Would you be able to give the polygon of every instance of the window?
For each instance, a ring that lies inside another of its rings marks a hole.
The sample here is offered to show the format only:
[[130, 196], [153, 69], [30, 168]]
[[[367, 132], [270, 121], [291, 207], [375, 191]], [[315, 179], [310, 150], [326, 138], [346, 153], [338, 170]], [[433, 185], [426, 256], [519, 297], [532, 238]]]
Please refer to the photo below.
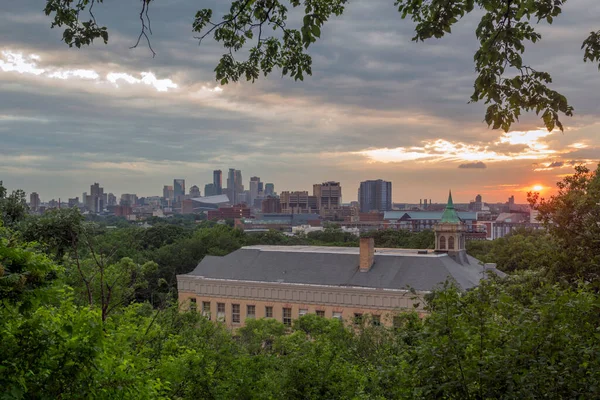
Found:
[[197, 303], [197, 299], [195, 298], [190, 298], [190, 302], [189, 309], [192, 310], [196, 310]]
[[256, 318], [256, 310], [255, 305], [247, 305], [247, 318]]
[[300, 309], [299, 312], [299, 316], [301, 317], [307, 314], [308, 313], [308, 309]]
[[332, 317], [337, 319], [342, 320], [342, 312], [336, 312], [334, 311], [332, 315]]
[[240, 305], [238, 304], [232, 304], [232, 322], [235, 323], [240, 323]]
[[441, 236], [439, 240], [439, 249], [441, 250], [445, 250], [446, 248], [446, 241], [445, 236]]
[[290, 308], [283, 308], [283, 321], [284, 325], [289, 326], [291, 326], [292, 320], [292, 309]]
[[380, 326], [381, 324], [381, 319], [380, 315], [372, 315], [372, 325], [376, 326]]
[[265, 309], [265, 317], [268, 318], [273, 318], [273, 307], [271, 306], [266, 306]]
[[452, 236], [451, 235], [448, 239], [448, 248], [449, 250], [453, 250], [454, 248], [454, 237]]
[[316, 310], [316, 315], [320, 317], [325, 317], [325, 311], [323, 310]]
[[362, 313], [354, 313], [354, 323], [355, 325], [359, 325], [362, 324], [363, 317]]
[[217, 320], [223, 322], [225, 322], [225, 303], [217, 303]]
[[202, 302], [202, 313], [206, 318], [210, 320], [211, 318], [211, 314], [210, 310], [211, 304], [210, 302]]

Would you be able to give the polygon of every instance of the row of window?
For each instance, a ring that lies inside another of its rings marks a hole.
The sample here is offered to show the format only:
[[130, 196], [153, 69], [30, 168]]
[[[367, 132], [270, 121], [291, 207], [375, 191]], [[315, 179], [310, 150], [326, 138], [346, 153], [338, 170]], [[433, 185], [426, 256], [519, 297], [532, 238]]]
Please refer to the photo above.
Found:
[[[241, 308], [240, 304], [231, 304], [231, 323], [241, 323]], [[292, 322], [292, 308], [286, 307], [282, 307], [282, 321], [286, 326], [291, 326]], [[226, 322], [226, 303], [217, 303], [217, 321]], [[203, 301], [201, 311], [206, 318], [211, 319], [211, 302]], [[251, 319], [256, 318], [256, 305], [246, 305], [246, 319]], [[265, 318], [273, 318], [273, 306], [265, 306]], [[362, 323], [363, 313], [354, 313], [354, 323], [358, 325]], [[380, 315], [371, 315], [371, 321], [373, 325], [381, 325]], [[331, 317], [342, 320], [342, 312], [333, 311]], [[325, 317], [325, 310], [316, 310], [315, 312], [316, 316]], [[308, 314], [308, 309], [299, 309], [299, 317]], [[196, 298], [191, 298], [191, 308], [196, 309], [197, 305]]]

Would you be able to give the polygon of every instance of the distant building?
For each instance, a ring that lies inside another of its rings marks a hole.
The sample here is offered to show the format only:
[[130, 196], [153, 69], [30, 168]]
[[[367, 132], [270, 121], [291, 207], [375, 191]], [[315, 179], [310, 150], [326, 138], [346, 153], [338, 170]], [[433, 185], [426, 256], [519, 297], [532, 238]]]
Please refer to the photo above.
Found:
[[255, 176], [250, 178], [249, 194], [248, 199], [248, 204], [253, 205], [256, 198], [257, 199], [259, 195], [260, 191], [259, 189], [261, 185], [260, 178]]
[[217, 192], [217, 188], [216, 188], [214, 183], [210, 183], [205, 185], [204, 190], [205, 196], [214, 196], [218, 194]]
[[272, 196], [268, 196], [267, 198], [263, 199], [261, 206], [262, 212], [263, 213], [281, 213], [281, 203], [279, 198]]
[[390, 182], [379, 179], [380, 180], [369, 180], [360, 183], [359, 194], [360, 213], [367, 213], [373, 211], [387, 211], [392, 210], [392, 183]]
[[282, 191], [280, 197], [281, 213], [297, 214], [316, 213], [317, 211], [317, 198], [314, 196], [309, 196], [308, 191]]
[[174, 200], [177, 202], [181, 201], [185, 194], [186, 193], [185, 188], [185, 180], [183, 179], [174, 179], [173, 189], [174, 193]]
[[191, 197], [199, 197], [201, 196], [199, 187], [195, 185], [193, 185], [190, 189], [189, 193]]
[[247, 218], [251, 216], [251, 211], [248, 207], [240, 205], [229, 207], [221, 207], [216, 210], [209, 210], [207, 213], [207, 218], [210, 220], [235, 219], [240, 218]]
[[129, 205], [119, 205], [114, 207], [114, 212], [115, 216], [120, 216], [127, 217], [133, 215], [132, 207]]
[[[212, 195], [220, 195], [223, 193], [222, 178], [222, 171], [220, 170], [214, 170], [213, 173], [213, 179], [214, 191]], [[205, 191], [205, 195], [209, 196], [207, 195]]]
[[342, 207], [342, 189], [339, 182], [329, 181], [319, 184], [313, 185], [313, 196], [315, 196], [317, 204], [316, 204], [319, 214], [324, 217], [330, 217], [335, 214], [335, 211]]
[[173, 186], [165, 185], [163, 188], [163, 198], [166, 200], [173, 200], [174, 198], [174, 190]]
[[116, 196], [112, 193], [109, 193], [107, 197], [107, 205], [109, 206], [113, 206], [117, 205], [117, 200]]
[[104, 201], [104, 189], [98, 185], [100, 183], [95, 183], [90, 186], [90, 195], [86, 196], [86, 201], [85, 205], [89, 212], [95, 213], [99, 213], [103, 211], [105, 206]]
[[461, 290], [468, 290], [475, 287], [492, 272], [504, 276], [493, 264], [483, 265], [464, 251], [464, 228], [450, 200], [436, 229], [435, 250], [375, 249], [373, 238], [361, 238], [358, 248], [306, 246], [248, 246], [222, 257], [205, 257], [191, 273], [177, 276], [178, 297], [182, 305], [196, 304], [197, 308], [206, 318], [223, 323], [232, 328], [243, 326], [248, 319], [274, 318], [289, 327], [296, 318], [309, 314], [355, 323], [368, 314], [373, 323], [392, 326], [401, 321], [395, 317], [401, 312], [415, 310], [425, 315], [425, 296], [449, 279]]
[[[432, 230], [438, 222], [442, 219], [443, 211], [386, 211], [384, 214], [384, 220], [388, 229], [402, 229], [414, 232], [419, 232], [425, 230]], [[466, 227], [467, 232], [474, 231], [477, 220], [478, 212], [459, 212], [456, 213]]]
[[271, 196], [275, 195], [274, 186], [274, 184], [272, 183], [266, 183], [264, 186], [264, 196]]
[[79, 205], [79, 198], [77, 197], [73, 198], [69, 198], [68, 201], [68, 206], [69, 208], [78, 207]]
[[41, 201], [39, 196], [37, 192], [32, 192], [30, 195], [30, 202], [29, 206], [31, 210], [35, 212], [38, 211], [41, 204]]
[[138, 200], [137, 195], [135, 194], [122, 194], [120, 200], [120, 205], [133, 207], [137, 204]]

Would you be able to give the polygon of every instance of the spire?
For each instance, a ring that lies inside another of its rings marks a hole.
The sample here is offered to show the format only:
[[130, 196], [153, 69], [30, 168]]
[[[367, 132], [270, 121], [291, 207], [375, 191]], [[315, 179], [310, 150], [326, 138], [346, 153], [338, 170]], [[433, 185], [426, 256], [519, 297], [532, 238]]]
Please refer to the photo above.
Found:
[[452, 223], [457, 224], [461, 222], [460, 218], [459, 218], [454, 206], [452, 198], [451, 191], [449, 191], [448, 201], [440, 222], [441, 223]]

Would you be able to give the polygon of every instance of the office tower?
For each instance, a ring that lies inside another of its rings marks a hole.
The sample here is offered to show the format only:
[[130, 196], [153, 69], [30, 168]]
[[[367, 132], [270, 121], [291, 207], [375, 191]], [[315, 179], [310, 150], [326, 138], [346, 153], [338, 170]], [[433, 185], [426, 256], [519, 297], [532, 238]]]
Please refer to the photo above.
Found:
[[214, 184], [212, 183], [208, 184], [205, 185], [204, 193], [205, 191], [205, 196], [212, 196], [217, 195], [217, 192]]
[[173, 186], [165, 185], [163, 188], [163, 198], [166, 200], [173, 200], [174, 196], [174, 191]]
[[175, 201], [179, 201], [184, 197], [185, 193], [185, 180], [183, 179], [174, 179], [173, 189]]
[[248, 204], [252, 207], [256, 198], [258, 198], [259, 192], [260, 178], [255, 176], [250, 178], [250, 182]]
[[113, 206], [117, 205], [117, 200], [116, 196], [112, 193], [110, 193], [108, 194], [108, 198], [107, 205], [109, 206]]
[[262, 195], [264, 195], [264, 186], [263, 182], [259, 181], [258, 186], [258, 190], [259, 196]]
[[326, 210], [332, 210], [337, 209], [341, 207], [342, 199], [342, 189], [339, 182], [329, 181], [321, 184], [317, 184], [313, 185], [313, 194], [317, 199], [317, 207], [319, 211]]
[[281, 213], [281, 206], [280, 199], [271, 195], [263, 200], [261, 205], [262, 213]]
[[272, 183], [266, 183], [264, 187], [264, 196], [272, 196], [275, 194], [274, 189], [274, 184]]
[[388, 211], [392, 209], [392, 186], [391, 182], [385, 181], [380, 179], [378, 180], [368, 180], [360, 183], [359, 196], [360, 213], [367, 213], [371, 211]]
[[104, 192], [103, 188], [99, 186], [99, 183], [95, 183], [90, 186], [90, 195], [86, 196], [86, 206], [89, 212], [98, 213], [103, 212], [105, 203], [104, 202]]
[[508, 205], [510, 206], [514, 206], [515, 203], [514, 196], [515, 195], [511, 195], [508, 199]]
[[[214, 170], [213, 173], [213, 183], [214, 187], [215, 195], [219, 195], [222, 194], [223, 190], [222, 183], [222, 171], [220, 170]], [[205, 190], [205, 195], [208, 196], [206, 192]]]
[[87, 192], [83, 192], [82, 195], [82, 203], [83, 207], [87, 207], [87, 196], [88, 198]]
[[30, 209], [33, 211], [37, 211], [39, 208], [41, 204], [40, 198], [37, 192], [32, 192], [30, 195]]
[[315, 196], [309, 196], [308, 191], [282, 191], [280, 198], [281, 213], [298, 214], [305, 214], [312, 213], [317, 211], [317, 200]]
[[200, 197], [201, 195], [199, 187], [195, 185], [193, 185], [190, 189], [189, 193], [191, 197], [195, 198], [196, 197]]
[[79, 198], [77, 197], [73, 198], [69, 198], [68, 201], [68, 206], [69, 208], [78, 207], [79, 205]]
[[244, 191], [244, 187], [243, 183], [241, 170], [235, 170], [235, 178], [236, 190], [239, 194], [240, 193]]
[[482, 197], [479, 193], [476, 197], [476, 200], [474, 200], [478, 203], [482, 203]]
[[137, 195], [135, 194], [123, 194], [121, 195], [120, 204], [122, 206], [127, 206], [131, 207], [135, 206], [138, 200]]

